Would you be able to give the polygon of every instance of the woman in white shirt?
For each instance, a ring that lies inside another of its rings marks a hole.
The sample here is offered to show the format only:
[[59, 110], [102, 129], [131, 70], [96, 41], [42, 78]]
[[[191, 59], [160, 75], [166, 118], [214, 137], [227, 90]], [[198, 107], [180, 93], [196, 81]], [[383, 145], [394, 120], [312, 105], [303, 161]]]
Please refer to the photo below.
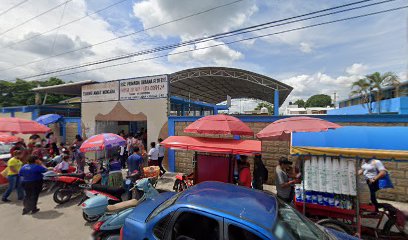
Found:
[[63, 173], [67, 173], [69, 168], [69, 164], [68, 162], [69, 156], [63, 156], [62, 160], [54, 169], [54, 171]]
[[370, 196], [371, 202], [375, 207], [377, 212], [378, 210], [378, 202], [376, 197], [376, 193], [379, 189], [379, 185], [378, 180], [386, 176], [387, 172], [387, 171], [381, 161], [376, 159], [372, 159], [368, 160], [364, 160], [364, 161], [359, 172], [359, 174], [363, 174], [367, 182], [368, 186], [370, 190]]
[[151, 148], [148, 154], [149, 159], [148, 164], [150, 166], [158, 166], [158, 163], [159, 151], [156, 147], [156, 143], [155, 142], [151, 142]]

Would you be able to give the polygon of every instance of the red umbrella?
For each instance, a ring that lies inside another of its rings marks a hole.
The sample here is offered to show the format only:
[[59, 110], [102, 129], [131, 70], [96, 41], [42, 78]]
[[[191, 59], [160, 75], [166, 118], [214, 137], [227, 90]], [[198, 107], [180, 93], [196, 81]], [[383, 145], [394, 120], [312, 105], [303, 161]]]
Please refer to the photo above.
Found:
[[211, 134], [225, 134], [240, 135], [244, 135], [253, 136], [254, 132], [243, 122], [239, 119], [232, 116], [220, 114], [221, 115], [212, 115], [201, 118], [192, 123], [186, 128], [185, 127], [184, 132], [188, 133]]
[[266, 139], [271, 138], [275, 139], [294, 132], [315, 132], [326, 131], [329, 129], [334, 129], [342, 127], [339, 125], [322, 119], [309, 117], [291, 117], [275, 121], [266, 127], [257, 134], [256, 133], [257, 138], [262, 139]]
[[95, 135], [84, 141], [80, 147], [80, 151], [83, 152], [89, 152], [102, 150], [111, 148], [125, 145], [126, 144], [126, 140], [120, 136], [112, 133], [104, 133], [96, 135]]
[[0, 132], [6, 132], [15, 134], [16, 133], [29, 134], [46, 133], [50, 131], [51, 129], [34, 121], [11, 117], [9, 118], [0, 118]]
[[0, 142], [7, 143], [9, 143], [20, 142], [18, 141], [23, 140], [19, 137], [6, 134], [0, 134]]

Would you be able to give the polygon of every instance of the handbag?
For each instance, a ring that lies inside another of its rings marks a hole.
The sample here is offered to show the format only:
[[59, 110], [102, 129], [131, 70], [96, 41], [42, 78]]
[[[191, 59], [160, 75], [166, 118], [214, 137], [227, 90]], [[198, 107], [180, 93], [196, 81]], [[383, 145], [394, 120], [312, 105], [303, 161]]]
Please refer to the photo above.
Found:
[[390, 178], [390, 176], [387, 171], [385, 176], [382, 178], [378, 180], [378, 183], [379, 189], [394, 188], [393, 184]]

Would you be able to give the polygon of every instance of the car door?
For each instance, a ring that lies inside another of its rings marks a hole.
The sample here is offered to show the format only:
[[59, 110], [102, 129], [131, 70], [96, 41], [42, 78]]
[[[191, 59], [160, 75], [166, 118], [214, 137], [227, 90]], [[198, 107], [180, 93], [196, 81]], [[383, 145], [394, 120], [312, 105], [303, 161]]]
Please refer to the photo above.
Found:
[[262, 240], [269, 239], [261, 233], [257, 231], [256, 230], [242, 224], [229, 219], [224, 219], [224, 240]]
[[207, 212], [194, 209], [186, 208], [179, 208], [173, 216], [170, 224], [167, 229], [166, 238], [168, 240], [182, 240], [186, 239], [203, 240], [208, 240], [212, 239], [217, 240], [223, 240], [223, 218]]

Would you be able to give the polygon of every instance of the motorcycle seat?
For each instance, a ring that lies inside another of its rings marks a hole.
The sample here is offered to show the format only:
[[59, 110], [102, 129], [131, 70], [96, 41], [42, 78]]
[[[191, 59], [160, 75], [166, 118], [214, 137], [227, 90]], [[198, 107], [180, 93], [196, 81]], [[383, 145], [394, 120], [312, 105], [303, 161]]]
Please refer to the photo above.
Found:
[[75, 177], [83, 179], [85, 178], [85, 173], [64, 173], [57, 175], [60, 176], [64, 176]]
[[116, 196], [120, 197], [124, 192], [125, 194], [125, 189], [121, 187], [111, 187], [99, 184], [93, 184], [91, 187], [92, 190], [94, 190], [110, 194]]
[[111, 205], [108, 205], [107, 208], [107, 212], [116, 212], [120, 211], [137, 206], [139, 203], [139, 201], [135, 199], [131, 199], [131, 200], [126, 201]]

